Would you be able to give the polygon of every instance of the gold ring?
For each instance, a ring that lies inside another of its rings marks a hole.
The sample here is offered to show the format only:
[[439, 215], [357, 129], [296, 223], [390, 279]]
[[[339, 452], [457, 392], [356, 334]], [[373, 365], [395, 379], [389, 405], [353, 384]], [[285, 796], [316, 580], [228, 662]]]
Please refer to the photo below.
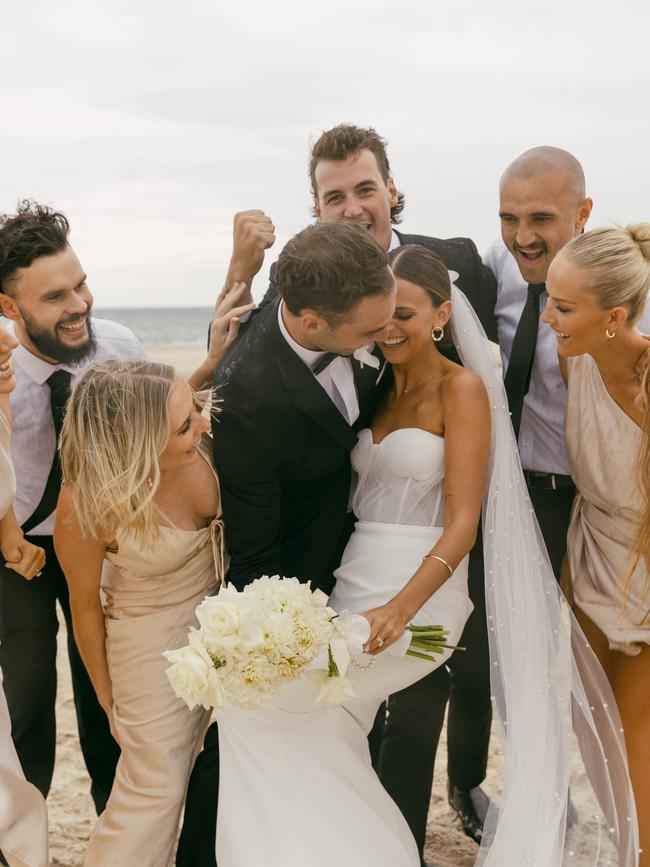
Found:
[[382, 647], [384, 643], [384, 641], [382, 637], [381, 636], [377, 636], [375, 640], [379, 647]]

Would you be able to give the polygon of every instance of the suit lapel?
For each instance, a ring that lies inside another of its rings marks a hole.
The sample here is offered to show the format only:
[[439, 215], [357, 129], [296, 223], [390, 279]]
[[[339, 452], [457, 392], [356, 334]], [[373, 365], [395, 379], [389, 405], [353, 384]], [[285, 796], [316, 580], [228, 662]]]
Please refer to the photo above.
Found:
[[351, 450], [357, 442], [357, 435], [344, 418], [316, 379], [311, 371], [289, 346], [280, 331], [277, 320], [278, 298], [273, 304], [274, 317], [269, 334], [269, 341], [271, 352], [287, 389], [293, 393], [294, 404], [334, 439], [347, 450]]

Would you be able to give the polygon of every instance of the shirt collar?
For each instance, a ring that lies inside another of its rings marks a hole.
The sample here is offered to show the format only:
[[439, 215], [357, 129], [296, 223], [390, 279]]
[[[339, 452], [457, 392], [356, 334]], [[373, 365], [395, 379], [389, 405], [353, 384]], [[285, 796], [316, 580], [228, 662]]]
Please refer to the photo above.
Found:
[[391, 235], [391, 242], [387, 252], [391, 252], [401, 246], [401, 242], [399, 237], [393, 228]]
[[[22, 371], [38, 385], [43, 385], [56, 370], [63, 369], [74, 375], [80, 371], [66, 364], [52, 364], [42, 359], [35, 355], [20, 343], [12, 353], [12, 360]], [[15, 335], [15, 329], [12, 324], [8, 329]]]
[[325, 354], [325, 351], [307, 349], [299, 344], [290, 334], [284, 322], [282, 315], [282, 310], [284, 306], [284, 302], [282, 300], [278, 306], [278, 322], [280, 330], [284, 338], [290, 347], [311, 370], [317, 362]]

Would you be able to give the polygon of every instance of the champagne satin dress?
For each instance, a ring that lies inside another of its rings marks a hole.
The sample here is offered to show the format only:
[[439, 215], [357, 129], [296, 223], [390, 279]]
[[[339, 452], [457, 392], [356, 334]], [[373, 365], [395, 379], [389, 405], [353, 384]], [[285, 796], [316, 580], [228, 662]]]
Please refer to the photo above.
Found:
[[[198, 707], [191, 711], [176, 697], [164, 672], [169, 665], [162, 652], [186, 644], [189, 627], [196, 624], [195, 609], [205, 596], [215, 594], [225, 570], [222, 520], [218, 515], [207, 527], [193, 532], [164, 526], [153, 548], [145, 551], [129, 534], [117, 535], [118, 551], [108, 551], [101, 585], [105, 596], [106, 652], [114, 699], [114, 723], [122, 751], [110, 798], [92, 833], [85, 860], [86, 867], [167, 867], [173, 863], [179, 821], [190, 773], [210, 720], [210, 712]], [[211, 466], [210, 445], [204, 439], [199, 452]]]
[[596, 364], [589, 354], [569, 359], [566, 441], [571, 473], [579, 492], [575, 500], [568, 537], [568, 560], [575, 602], [608, 638], [610, 648], [629, 655], [637, 655], [644, 644], [650, 644], [650, 599], [647, 570], [642, 560], [630, 577], [633, 547], [644, 504], [637, 480], [636, 469], [643, 435], [641, 429], [615, 402], [606, 389]]
[[[0, 688], [0, 847], [10, 867], [48, 867], [47, 814], [45, 800], [36, 788], [25, 780], [11, 737], [11, 723], [3, 689]], [[10, 452], [10, 424], [0, 409], [0, 518], [4, 516], [11, 505], [15, 494], [16, 482]]]

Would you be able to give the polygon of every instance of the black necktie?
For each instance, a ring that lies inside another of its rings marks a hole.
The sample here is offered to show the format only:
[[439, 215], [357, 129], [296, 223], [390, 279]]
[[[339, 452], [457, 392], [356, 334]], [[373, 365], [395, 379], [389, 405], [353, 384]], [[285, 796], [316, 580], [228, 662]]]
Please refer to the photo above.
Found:
[[[56, 507], [58, 499], [62, 478], [58, 448], [57, 446], [41, 500], [35, 510], [22, 526], [24, 533], [28, 534], [50, 516]], [[58, 446], [58, 440], [61, 430], [67, 401], [70, 394], [71, 374], [63, 370], [57, 370], [48, 378], [47, 383], [51, 391], [50, 400], [54, 427]]]
[[312, 368], [312, 373], [316, 376], [328, 367], [338, 356], [338, 354], [333, 352], [325, 352], [315, 363]]
[[505, 386], [507, 394], [513, 427], [517, 438], [519, 433], [524, 400], [529, 388], [532, 368], [534, 359], [540, 312], [540, 295], [546, 288], [545, 283], [528, 284], [528, 296], [515, 333], [508, 366], [505, 378]]
[[70, 394], [71, 374], [64, 370], [60, 369], [51, 374], [47, 381], [49, 387], [51, 392], [51, 405], [52, 415], [57, 441], [60, 435], [64, 417], [66, 404]]

